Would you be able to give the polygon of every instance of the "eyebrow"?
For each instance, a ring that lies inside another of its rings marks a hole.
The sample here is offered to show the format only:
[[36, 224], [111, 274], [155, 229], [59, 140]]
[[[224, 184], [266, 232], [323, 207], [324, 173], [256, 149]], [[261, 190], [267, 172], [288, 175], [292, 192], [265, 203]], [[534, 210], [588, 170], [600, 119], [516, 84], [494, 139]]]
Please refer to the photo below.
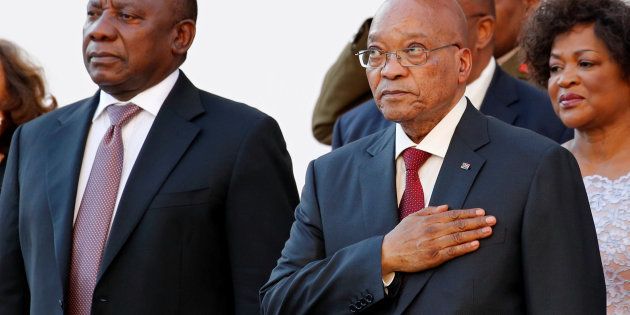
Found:
[[[595, 50], [591, 49], [582, 49], [574, 52], [573, 55], [579, 55], [586, 52], [590, 52], [599, 53]], [[552, 53], [550, 53], [550, 57], [559, 58], [560, 58], [560, 55]]]

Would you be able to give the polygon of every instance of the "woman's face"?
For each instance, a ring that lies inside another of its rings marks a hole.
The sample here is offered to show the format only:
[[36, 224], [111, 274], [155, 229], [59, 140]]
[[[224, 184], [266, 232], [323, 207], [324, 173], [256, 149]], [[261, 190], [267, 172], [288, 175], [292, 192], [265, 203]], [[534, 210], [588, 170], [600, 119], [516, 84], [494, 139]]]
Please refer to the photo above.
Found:
[[554, 41], [549, 62], [550, 68], [550, 77], [548, 83], [548, 90], [555, 112], [567, 127], [582, 130], [599, 127], [613, 123], [618, 118], [626, 119], [630, 113], [630, 83], [622, 78], [622, 71], [610, 54], [603, 41], [595, 35], [593, 24], [575, 26], [568, 32], [557, 36]]

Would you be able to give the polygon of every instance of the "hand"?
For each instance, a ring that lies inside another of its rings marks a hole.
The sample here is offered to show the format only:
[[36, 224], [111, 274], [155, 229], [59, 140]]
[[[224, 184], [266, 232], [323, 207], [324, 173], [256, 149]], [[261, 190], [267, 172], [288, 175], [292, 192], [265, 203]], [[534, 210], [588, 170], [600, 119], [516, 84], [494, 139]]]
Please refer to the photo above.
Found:
[[492, 228], [496, 223], [496, 218], [492, 216], [486, 216], [483, 209], [448, 210], [447, 204], [436, 207], [428, 207], [406, 217], [391, 231], [384, 237], [382, 248], [382, 274], [386, 275], [392, 272], [417, 272], [436, 267], [452, 259], [476, 250], [479, 246], [479, 239], [489, 237], [492, 233]]

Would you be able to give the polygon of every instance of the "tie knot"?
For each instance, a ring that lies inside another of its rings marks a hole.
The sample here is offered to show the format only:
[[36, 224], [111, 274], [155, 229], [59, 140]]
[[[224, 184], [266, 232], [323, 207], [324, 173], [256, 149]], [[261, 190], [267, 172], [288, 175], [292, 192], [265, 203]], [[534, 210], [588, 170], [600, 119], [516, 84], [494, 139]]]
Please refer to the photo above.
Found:
[[110, 119], [111, 125], [116, 126], [121, 126], [125, 124], [132, 118], [141, 111], [141, 108], [134, 104], [130, 103], [129, 104], [120, 106], [116, 105], [111, 105], [107, 107], [107, 111]]
[[404, 160], [407, 171], [411, 170], [417, 172], [419, 169], [426, 161], [431, 155], [431, 154], [421, 150], [414, 148], [408, 148], [403, 151], [402, 155]]

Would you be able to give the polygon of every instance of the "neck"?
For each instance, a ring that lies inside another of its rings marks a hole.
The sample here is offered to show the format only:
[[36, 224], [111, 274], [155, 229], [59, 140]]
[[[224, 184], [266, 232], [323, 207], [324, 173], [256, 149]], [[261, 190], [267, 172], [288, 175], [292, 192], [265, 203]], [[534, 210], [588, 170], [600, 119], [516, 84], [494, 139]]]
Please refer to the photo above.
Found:
[[473, 82], [479, 78], [481, 74], [486, 68], [490, 61], [492, 56], [491, 51], [485, 52], [481, 51], [483, 52], [479, 52], [479, 56], [473, 62], [473, 66], [471, 70], [471, 72], [467, 81], [467, 85]]
[[419, 116], [412, 120], [399, 122], [406, 135], [416, 144], [420, 143], [424, 138], [456, 105], [463, 95], [463, 88], [453, 100], [447, 101], [451, 104], [442, 106], [436, 106], [436, 109]]
[[583, 176], [598, 174], [611, 178], [615, 178], [628, 172], [630, 163], [630, 136], [630, 124], [627, 124], [627, 120], [621, 120], [623, 121], [597, 128], [583, 129], [576, 129], [574, 139], [565, 145], [574, 155], [578, 161]]

